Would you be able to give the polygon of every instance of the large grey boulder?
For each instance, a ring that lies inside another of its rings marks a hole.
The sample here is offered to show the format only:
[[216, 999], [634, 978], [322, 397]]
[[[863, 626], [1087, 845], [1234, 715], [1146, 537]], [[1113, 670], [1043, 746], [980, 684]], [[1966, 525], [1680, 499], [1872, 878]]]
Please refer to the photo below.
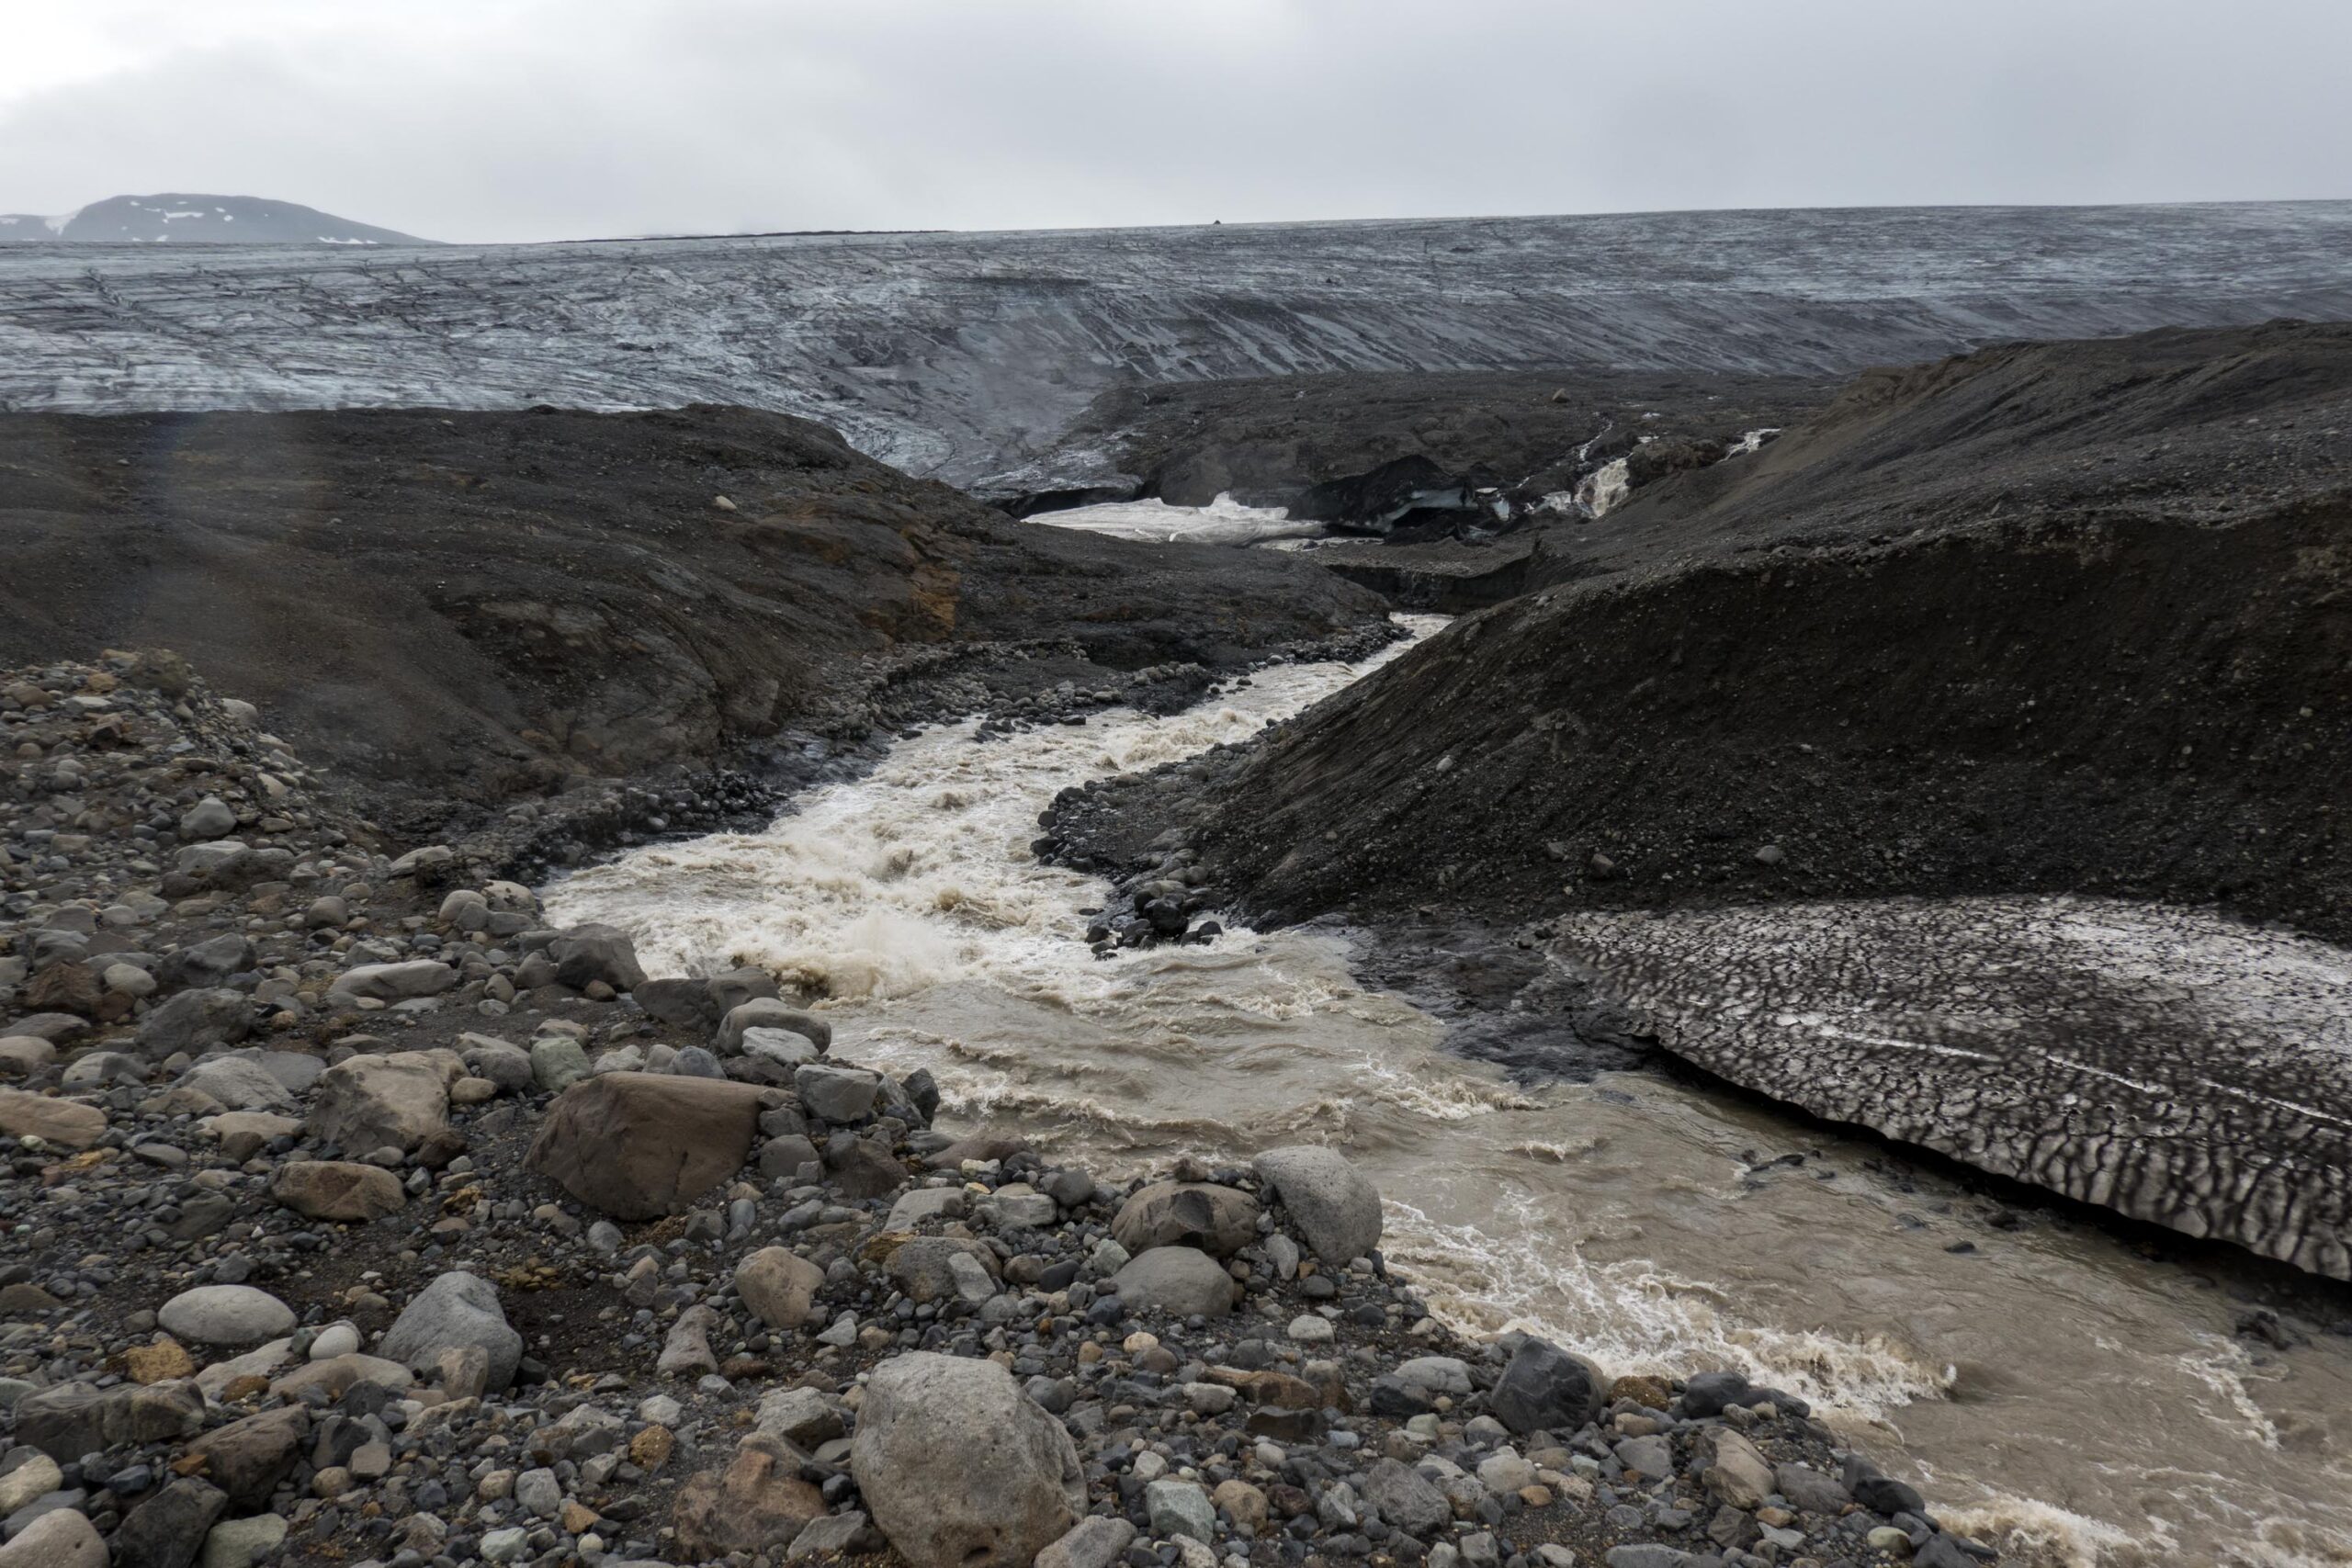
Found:
[[220, 1489], [195, 1476], [172, 1480], [129, 1512], [108, 1542], [113, 1568], [188, 1568], [202, 1549], [208, 1533], [230, 1501]]
[[1223, 1316], [1231, 1311], [1236, 1284], [1224, 1265], [1199, 1249], [1186, 1247], [1158, 1247], [1130, 1259], [1112, 1279], [1112, 1287], [1129, 1312], [1159, 1311], [1173, 1316]]
[[196, 987], [220, 987], [240, 971], [251, 969], [255, 963], [255, 948], [251, 941], [240, 933], [228, 933], [188, 946], [168, 956], [155, 969], [155, 979], [166, 991]]
[[153, 1010], [141, 1021], [136, 1039], [141, 1051], [153, 1061], [183, 1053], [192, 1055], [242, 1042], [251, 1032], [254, 1022], [254, 1002], [239, 991], [215, 988], [184, 990]]
[[443, 1350], [479, 1348], [488, 1359], [488, 1392], [497, 1392], [510, 1385], [522, 1355], [523, 1337], [507, 1324], [493, 1284], [471, 1273], [454, 1271], [441, 1275], [409, 1303], [378, 1348], [380, 1357], [416, 1369], [429, 1371]]
[[408, 1152], [447, 1125], [448, 1089], [464, 1072], [464, 1062], [452, 1051], [437, 1049], [350, 1058], [322, 1074], [312, 1090], [313, 1100], [306, 1128], [311, 1137], [359, 1155], [390, 1145]]
[[1227, 1258], [1257, 1239], [1258, 1209], [1254, 1200], [1239, 1190], [1215, 1184], [1163, 1181], [1143, 1186], [1124, 1203], [1111, 1223], [1114, 1236], [1131, 1255], [1163, 1247], [1194, 1247]]
[[721, 1016], [708, 980], [698, 977], [667, 977], [646, 980], [632, 988], [631, 995], [637, 1005], [650, 1017], [683, 1027], [710, 1029]]
[[799, 1067], [818, 1061], [820, 1054], [815, 1043], [798, 1032], [778, 1028], [757, 1027], [742, 1031], [739, 1046], [743, 1055], [775, 1066], [782, 1080], [788, 1080]]
[[526, 1158], [527, 1168], [556, 1181], [575, 1198], [618, 1220], [638, 1221], [684, 1212], [695, 1201], [735, 1174], [748, 1157], [764, 1098], [778, 1093], [751, 1085], [690, 1077], [620, 1072], [590, 1078], [567, 1089], [550, 1108]]
[[196, 1065], [182, 1080], [183, 1087], [198, 1090], [229, 1111], [296, 1111], [299, 1104], [284, 1084], [258, 1062], [249, 1057], [218, 1057]]
[[1521, 1434], [1544, 1429], [1565, 1437], [1598, 1418], [1609, 1382], [1591, 1363], [1548, 1342], [1530, 1337], [1521, 1342], [1488, 1397], [1489, 1410], [1511, 1431]]
[[860, 1122], [871, 1115], [882, 1084], [881, 1075], [865, 1069], [820, 1061], [798, 1066], [794, 1073], [794, 1088], [809, 1114], [830, 1123], [840, 1124]]
[[1453, 1513], [1448, 1499], [1433, 1483], [1393, 1457], [1381, 1460], [1366, 1475], [1363, 1495], [1385, 1522], [1410, 1536], [1426, 1539], [1452, 1522]]
[[1347, 1159], [1329, 1148], [1301, 1145], [1264, 1152], [1252, 1160], [1252, 1170], [1273, 1189], [1305, 1242], [1324, 1262], [1345, 1263], [1374, 1250], [1382, 1234], [1382, 1209], [1378, 1190]]
[[557, 982], [574, 989], [582, 989], [600, 980], [616, 991], [630, 991], [647, 978], [635, 953], [632, 939], [618, 927], [591, 922], [559, 933], [547, 946], [548, 956], [555, 963]]
[[215, 840], [229, 835], [238, 826], [235, 811], [215, 795], [206, 795], [180, 818], [177, 828], [181, 837], [190, 840]]
[[[969, 1279], [971, 1265], [992, 1277], [1000, 1268], [993, 1251], [983, 1243], [962, 1238], [940, 1236], [917, 1236], [900, 1243], [890, 1254], [885, 1271], [909, 1298], [918, 1304], [958, 1298], [960, 1279]], [[958, 1258], [967, 1260], [959, 1267]]]
[[85, 1515], [71, 1507], [59, 1507], [39, 1516], [0, 1548], [0, 1568], [107, 1568], [109, 1553], [105, 1540]]
[[913, 1568], [1027, 1568], [1044, 1549], [1064, 1537], [1088, 1509], [1084, 1476], [1075, 1446], [1064, 1427], [1022, 1391], [1006, 1369], [993, 1362], [917, 1351], [882, 1363], [869, 1378], [851, 1455], [852, 1471], [876, 1527]]

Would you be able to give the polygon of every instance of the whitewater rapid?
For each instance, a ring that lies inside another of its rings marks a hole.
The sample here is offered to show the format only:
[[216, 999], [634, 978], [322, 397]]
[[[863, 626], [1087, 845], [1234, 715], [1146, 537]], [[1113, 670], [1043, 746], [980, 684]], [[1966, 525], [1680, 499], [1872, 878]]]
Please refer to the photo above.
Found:
[[1304, 709], [1403, 649], [1360, 663], [1283, 666], [1172, 717], [1114, 710], [981, 743], [971, 722], [933, 728], [896, 744], [866, 778], [810, 792], [768, 829], [645, 848], [546, 889], [552, 919], [622, 925], [656, 976], [757, 964], [819, 1000], [841, 1057], [938, 1077], [952, 1125], [1001, 1125], [1111, 1175], [1135, 1173], [1182, 1151], [1229, 1156], [1302, 1139], [1344, 1146], [1386, 1196], [1386, 1254], [1430, 1291], [1433, 1310], [1467, 1333], [1530, 1327], [1591, 1355], [1611, 1372], [1735, 1367], [1816, 1401], [1825, 1418], [1927, 1483], [1953, 1526], [2005, 1541], [2018, 1562], [2084, 1568], [2204, 1562], [2291, 1568], [2352, 1563], [2352, 1360], [2340, 1339], [2275, 1356], [2235, 1337], [2228, 1281], [2197, 1267], [2149, 1262], [2101, 1228], [2047, 1219], [2019, 1227], [1951, 1177], [1735, 1100], [1638, 1073], [1528, 1087], [1444, 1051], [1444, 1026], [1401, 998], [1355, 982], [1346, 937], [1330, 930], [1228, 931], [1211, 944], [1092, 956], [1081, 935], [1109, 885], [1033, 858], [1037, 812], [1064, 786], [1184, 758]]

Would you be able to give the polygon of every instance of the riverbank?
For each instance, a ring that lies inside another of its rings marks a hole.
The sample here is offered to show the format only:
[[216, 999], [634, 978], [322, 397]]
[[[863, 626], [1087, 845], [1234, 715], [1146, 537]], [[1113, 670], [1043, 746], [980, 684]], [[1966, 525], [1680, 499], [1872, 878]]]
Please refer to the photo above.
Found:
[[455, 1562], [776, 1562], [877, 1552], [956, 1568], [978, 1539], [1005, 1561], [1359, 1559], [1480, 1564], [1781, 1562], [1803, 1549], [1849, 1563], [1988, 1562], [1792, 1394], [1722, 1369], [1622, 1378], [1528, 1337], [1466, 1342], [1382, 1256], [1382, 1199], [1351, 1164], [1320, 1148], [1173, 1165], [1174, 1183], [1092, 1174], [1015, 1133], [935, 1130], [941, 1093], [930, 1074], [867, 1071], [763, 971], [648, 979], [628, 936], [605, 925], [549, 926], [527, 888], [454, 886], [450, 852], [370, 850], [287, 745], [174, 660], [17, 671], [0, 682], [0, 723], [21, 761], [5, 829], [8, 942], [0, 1213], [14, 1228], [0, 1348], [7, 1563], [441, 1559]]

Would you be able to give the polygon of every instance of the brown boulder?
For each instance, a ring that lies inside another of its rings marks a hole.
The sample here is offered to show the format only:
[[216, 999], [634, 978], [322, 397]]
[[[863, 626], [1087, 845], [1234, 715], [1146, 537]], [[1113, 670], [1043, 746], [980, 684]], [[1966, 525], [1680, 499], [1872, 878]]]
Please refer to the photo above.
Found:
[[311, 1424], [308, 1407], [294, 1404], [241, 1419], [202, 1435], [187, 1445], [179, 1466], [184, 1473], [201, 1473], [224, 1492], [237, 1507], [254, 1508], [266, 1504], [278, 1482], [291, 1470]]
[[87, 964], [60, 962], [48, 964], [29, 978], [23, 987], [23, 1005], [30, 1010], [60, 1011], [95, 1017], [105, 998], [104, 987]]
[[353, 1161], [291, 1161], [277, 1168], [267, 1186], [273, 1199], [308, 1218], [363, 1224], [396, 1213], [405, 1205], [406, 1194], [400, 1179], [388, 1170]]
[[556, 1181], [575, 1198], [618, 1220], [645, 1220], [683, 1212], [695, 1200], [736, 1173], [748, 1156], [763, 1101], [774, 1091], [729, 1080], [637, 1073], [611, 1073], [576, 1084], [556, 1100], [527, 1156], [527, 1168]]
[[1112, 1224], [1113, 1235], [1130, 1254], [1138, 1255], [1157, 1247], [1194, 1247], [1218, 1258], [1229, 1258], [1257, 1239], [1258, 1206], [1252, 1198], [1237, 1189], [1209, 1183], [1161, 1181], [1139, 1189], [1119, 1210]]
[[70, 1149], [85, 1149], [96, 1143], [106, 1131], [107, 1118], [103, 1111], [92, 1106], [15, 1089], [0, 1089], [0, 1132], [15, 1137], [38, 1136], [49, 1143]]
[[738, 1264], [733, 1279], [739, 1297], [763, 1322], [775, 1328], [797, 1328], [808, 1320], [815, 1293], [824, 1284], [825, 1273], [813, 1263], [782, 1247], [767, 1247], [750, 1254]]
[[673, 1516], [677, 1543], [690, 1561], [707, 1561], [734, 1553], [781, 1552], [810, 1521], [828, 1512], [818, 1488], [797, 1477], [802, 1456], [781, 1439], [756, 1433], [745, 1438], [727, 1468], [698, 1472], [680, 1489]]

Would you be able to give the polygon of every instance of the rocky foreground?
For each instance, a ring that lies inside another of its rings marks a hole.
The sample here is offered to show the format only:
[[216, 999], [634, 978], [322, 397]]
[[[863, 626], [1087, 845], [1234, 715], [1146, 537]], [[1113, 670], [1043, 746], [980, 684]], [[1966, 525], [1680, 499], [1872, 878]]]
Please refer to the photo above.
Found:
[[829, 1029], [758, 972], [649, 979], [618, 931], [544, 929], [532, 893], [440, 845], [390, 854], [244, 704], [215, 696], [168, 656], [122, 656], [0, 676], [0, 736], [15, 774], [0, 802], [1, 1087], [0, 1568], [244, 1568], [253, 1563], [775, 1562], [866, 1556], [928, 1568], [1427, 1562], [1439, 1568], [1972, 1562], [1991, 1560], [1788, 1396], [1723, 1371], [1618, 1378], [1537, 1338], [1462, 1341], [1382, 1262], [1380, 1196], [1334, 1152], [1269, 1149], [1242, 1170], [1182, 1163], [1160, 1179], [1110, 1181], [988, 1130], [951, 1134], [926, 1074], [898, 1081], [832, 1055]]

